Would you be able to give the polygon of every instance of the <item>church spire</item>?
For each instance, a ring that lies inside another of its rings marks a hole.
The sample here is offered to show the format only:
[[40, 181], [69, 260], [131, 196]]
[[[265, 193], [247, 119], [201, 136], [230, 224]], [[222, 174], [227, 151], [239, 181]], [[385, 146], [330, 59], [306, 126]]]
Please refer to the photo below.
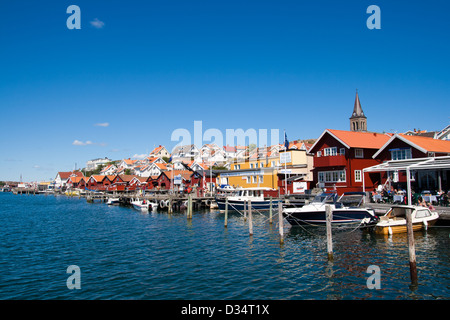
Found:
[[358, 92], [357, 88], [356, 90], [356, 95], [355, 100], [354, 107], [353, 111], [352, 116], [351, 118], [358, 117], [364, 117], [365, 119], [365, 116], [360, 103]]
[[353, 131], [367, 131], [367, 119], [362, 109], [361, 104], [359, 98], [358, 91], [356, 88], [356, 94], [353, 112], [351, 117], [350, 118], [350, 130]]

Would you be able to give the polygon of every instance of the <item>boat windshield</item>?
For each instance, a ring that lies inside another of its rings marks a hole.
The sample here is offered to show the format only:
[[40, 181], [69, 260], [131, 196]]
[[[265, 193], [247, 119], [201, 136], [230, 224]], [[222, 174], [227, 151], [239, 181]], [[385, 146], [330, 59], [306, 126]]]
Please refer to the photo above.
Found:
[[314, 199], [313, 198], [313, 202], [322, 203], [334, 203], [336, 198], [336, 195], [334, 194], [327, 193], [324, 193], [316, 195]]
[[264, 195], [263, 190], [255, 190], [247, 189], [245, 190], [239, 190], [238, 192], [238, 196], [253, 197], [259, 197]]

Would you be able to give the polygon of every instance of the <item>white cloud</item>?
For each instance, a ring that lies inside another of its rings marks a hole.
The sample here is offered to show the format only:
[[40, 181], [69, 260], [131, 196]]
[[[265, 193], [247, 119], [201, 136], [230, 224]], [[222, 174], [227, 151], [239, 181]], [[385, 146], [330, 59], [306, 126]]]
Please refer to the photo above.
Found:
[[82, 146], [86, 145], [86, 143], [78, 140], [76, 140], [71, 144], [78, 146]]
[[109, 123], [107, 122], [103, 123], [99, 123], [95, 124], [95, 126], [106, 127], [110, 126], [109, 125]]
[[102, 146], [106, 146], [106, 143], [95, 143], [89, 140], [88, 140], [85, 142], [78, 140], [74, 140], [72, 144], [72, 145], [79, 146], [96, 145]]
[[94, 27], [98, 29], [102, 29], [104, 27], [105, 23], [102, 21], [101, 21], [97, 18], [96, 18], [92, 21], [90, 21], [90, 24]]

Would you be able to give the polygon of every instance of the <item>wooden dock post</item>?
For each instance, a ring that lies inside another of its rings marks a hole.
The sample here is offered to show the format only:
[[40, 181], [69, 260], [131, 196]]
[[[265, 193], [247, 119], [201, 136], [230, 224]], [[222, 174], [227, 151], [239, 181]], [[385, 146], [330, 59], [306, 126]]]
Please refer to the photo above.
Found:
[[410, 268], [410, 276], [412, 285], [417, 286], [418, 282], [416, 263], [415, 248], [414, 235], [412, 221], [411, 212], [412, 214], [412, 209], [410, 208], [405, 208], [406, 212], [407, 233], [408, 243], [409, 260]]
[[281, 200], [278, 204], [279, 228], [280, 240], [280, 244], [283, 244], [284, 242], [284, 233], [283, 218], [282, 207], [282, 203]]
[[188, 219], [192, 219], [193, 203], [192, 196], [190, 193], [188, 196], [188, 210], [187, 217]]
[[269, 217], [269, 223], [272, 224], [273, 222], [273, 209], [272, 196], [270, 196], [270, 202]]
[[225, 201], [225, 223], [224, 221], [225, 228], [227, 228], [228, 220], [228, 198], [226, 198]]
[[247, 219], [247, 200], [244, 200], [244, 221], [248, 220]]
[[327, 245], [328, 259], [329, 261], [333, 260], [333, 250], [332, 235], [332, 231], [331, 226], [333, 215], [330, 205], [326, 205], [326, 227], [327, 241]]
[[171, 197], [169, 197], [168, 202], [169, 200], [168, 207], [168, 214], [172, 214], [173, 212], [173, 205]]
[[251, 200], [249, 200], [248, 203], [248, 207], [249, 223], [249, 235], [252, 236], [253, 234], [253, 230], [252, 213], [252, 209]]

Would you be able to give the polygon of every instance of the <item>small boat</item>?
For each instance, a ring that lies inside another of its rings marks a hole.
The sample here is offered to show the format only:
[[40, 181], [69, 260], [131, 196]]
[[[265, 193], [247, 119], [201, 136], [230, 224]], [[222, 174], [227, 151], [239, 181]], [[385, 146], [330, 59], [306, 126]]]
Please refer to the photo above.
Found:
[[150, 211], [148, 210], [154, 211], [157, 209], [158, 205], [157, 203], [151, 202], [147, 200], [143, 200], [135, 199], [136, 200], [132, 200], [131, 203], [136, 210], [145, 211]]
[[11, 187], [10, 189], [9, 185], [4, 185], [0, 190], [2, 192], [11, 192]]
[[385, 215], [380, 217], [380, 221], [375, 225], [374, 230], [375, 234], [381, 234], [390, 235], [396, 233], [403, 233], [407, 232], [406, 223], [406, 210], [412, 210], [411, 214], [413, 227], [413, 231], [421, 230], [433, 225], [439, 217], [438, 213], [429, 209], [425, 207], [419, 206], [402, 206], [392, 206]]
[[372, 209], [362, 208], [361, 205], [363, 202], [365, 194], [361, 192], [348, 192], [350, 193], [345, 193], [338, 199], [336, 193], [323, 193], [316, 196], [310, 203], [298, 208], [283, 208], [283, 214], [286, 219], [292, 226], [305, 225], [322, 225], [326, 224], [326, 205], [330, 205], [333, 215], [331, 223], [333, 225], [348, 224], [359, 224], [362, 226], [373, 226], [378, 222], [378, 218]]
[[228, 210], [231, 211], [244, 212], [244, 202], [252, 201], [251, 202], [252, 209], [260, 211], [266, 211], [270, 209], [270, 205], [272, 202], [272, 208], [275, 210], [278, 205], [279, 200], [275, 198], [271, 199], [264, 193], [273, 189], [262, 187], [257, 188], [248, 188], [236, 189], [236, 191], [230, 195], [220, 197], [216, 196], [215, 200], [217, 204], [220, 211], [223, 212], [225, 211], [226, 199], [228, 199]]
[[107, 202], [107, 205], [119, 205], [120, 203], [120, 199], [118, 198], [109, 198]]

